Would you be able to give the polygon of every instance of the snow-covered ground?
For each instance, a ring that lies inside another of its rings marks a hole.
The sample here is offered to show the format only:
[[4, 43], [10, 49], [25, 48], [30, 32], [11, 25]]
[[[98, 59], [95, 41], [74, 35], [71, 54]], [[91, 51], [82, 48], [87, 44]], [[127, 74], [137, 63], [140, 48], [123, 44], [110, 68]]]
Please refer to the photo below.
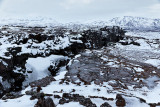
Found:
[[[126, 107], [145, 107], [149, 107], [149, 105], [140, 102], [136, 97], [142, 98], [146, 100], [148, 104], [149, 103], [156, 103], [160, 101], [160, 94], [159, 90], [160, 86], [160, 82], [156, 87], [152, 89], [148, 89], [145, 87], [139, 90], [135, 90], [132, 88], [131, 88], [128, 90], [121, 90], [117, 91], [113, 90], [111, 86], [108, 85], [109, 82], [104, 84], [100, 86], [93, 83], [91, 85], [87, 85], [81, 84], [81, 86], [77, 86], [77, 85], [71, 83], [67, 84], [59, 84], [60, 80], [57, 79], [57, 81], [52, 83], [46, 87], [43, 87], [42, 90], [44, 93], [51, 94], [55, 95], [54, 94], [62, 96], [62, 94], [65, 93], [79, 94], [85, 96], [85, 97], [92, 96], [96, 96], [115, 99], [117, 92], [123, 94], [127, 104], [126, 103]], [[3, 101], [4, 100], [0, 100], [0, 106], [3, 107], [7, 107], [12, 105], [14, 107], [33, 107], [35, 104], [37, 100], [30, 100], [28, 95], [25, 95], [21, 97], [16, 99], [10, 99]], [[84, 107], [77, 102], [73, 102], [67, 103], [63, 105], [58, 104], [58, 100], [53, 98], [53, 100], [57, 106], [58, 107], [80, 107]], [[98, 107], [105, 102], [105, 101], [99, 98], [93, 98], [91, 99], [97, 106]], [[113, 101], [107, 101], [112, 107], [116, 107], [115, 102], [115, 100]], [[25, 94], [25, 91], [32, 89], [29, 87], [22, 91], [22, 94]], [[65, 72], [66, 71], [61, 71], [60, 75], [63, 76]], [[63, 92], [64, 93], [59, 93], [60, 90], [63, 90]], [[74, 92], [72, 92], [73, 89], [77, 90]], [[97, 91], [97, 89], [99, 89], [102, 91]], [[56, 76], [55, 78], [57, 78]], [[148, 95], [145, 95], [146, 94]]]
[[11, 107], [9, 106], [16, 107], [34, 107], [34, 106], [37, 101], [38, 100], [30, 100], [30, 96], [22, 96], [22, 97], [15, 99], [11, 99], [6, 101], [0, 100], [0, 107]]
[[137, 37], [142, 37], [148, 39], [160, 39], [160, 32], [144, 31], [130, 31], [125, 34], [127, 35]]
[[48, 70], [49, 66], [54, 62], [61, 59], [66, 59], [66, 57], [59, 55], [51, 55], [51, 56], [43, 58], [44, 57], [30, 58], [28, 59], [26, 65], [27, 71], [31, 71], [33, 72], [29, 74], [28, 72], [27, 76], [28, 74], [28, 78], [26, 80], [27, 83], [24, 82], [24, 84], [26, 84], [34, 81], [37, 80], [41, 79], [49, 75], [51, 75], [49, 71]]
[[[109, 54], [110, 53], [116, 56], [121, 56], [129, 60], [150, 64], [159, 71], [152, 71], [152, 74], [155, 74], [154, 76], [149, 76], [149, 78], [133, 78], [138, 82], [142, 81], [148, 85], [141, 88], [134, 88], [134, 85], [128, 86], [128, 89], [121, 88], [116, 90], [110, 84], [114, 83], [117, 81], [111, 80], [98, 85], [93, 82], [92, 81], [90, 85], [86, 85], [83, 81], [79, 80], [74, 82], [69, 81], [65, 82], [66, 78], [70, 78], [66, 74], [68, 73], [68, 69], [65, 67], [61, 67], [57, 76], [54, 77], [56, 81], [52, 81], [48, 86], [42, 88], [41, 92], [52, 95], [51, 97], [57, 107], [85, 107], [78, 102], [71, 102], [63, 104], [64, 105], [59, 104], [59, 99], [52, 97], [55, 95], [59, 95], [62, 97], [63, 93], [78, 94], [90, 99], [94, 103], [99, 107], [105, 102], [108, 102], [112, 107], [116, 107], [116, 95], [121, 93], [126, 101], [126, 107], [149, 107], [149, 103], [160, 103], [160, 79], [158, 74], [156, 77], [156, 73], [159, 74], [160, 62], [160, 32], [148, 32], [146, 31], [142, 32], [134, 31], [126, 33], [126, 35], [132, 37], [126, 41], [132, 42], [132, 38], [136, 42], [140, 44], [140, 46], [134, 45], [133, 44], [127, 45], [123, 45], [120, 43], [115, 43], [115, 45], [101, 49], [104, 51], [98, 50], [86, 50], [86, 56], [91, 54], [95, 51], [100, 54], [100, 59], [104, 61], [108, 61], [110, 63], [106, 63], [106, 66], [113, 67], [120, 67], [124, 66], [121, 62], [121, 65], [116, 58], [109, 59], [106, 55], [101, 53], [101, 52], [109, 50]], [[0, 46], [0, 56], [4, 58], [10, 58], [10, 56], [6, 57], [5, 52], [8, 52], [7, 48], [12, 47], [22, 47], [22, 52], [19, 54], [29, 53], [35, 55], [40, 53], [44, 53], [43, 49], [47, 49], [49, 45], [49, 49], [63, 49], [67, 47], [72, 44], [71, 42], [83, 43], [79, 40], [71, 39], [73, 35], [61, 37], [57, 38], [60, 40], [56, 45], [51, 40], [40, 42], [42, 43], [36, 43], [30, 40], [29, 40], [27, 44], [21, 44], [17, 45], [14, 41], [7, 41], [14, 35], [10, 35], [9, 37], [3, 36], [5, 37], [0, 38], [0, 43], [3, 43]], [[27, 69], [27, 71], [32, 71], [32, 74], [25, 72], [28, 77], [25, 81], [25, 85], [32, 81], [41, 79], [51, 74], [48, 70], [48, 68], [51, 64], [51, 63], [59, 59], [67, 59], [67, 57], [60, 55], [50, 55], [46, 57], [38, 57], [34, 58], [34, 57], [27, 59], [25, 66]], [[24, 95], [15, 99], [10, 99], [4, 100], [0, 99], [0, 107], [7, 107], [11, 106], [16, 107], [33, 107], [37, 103], [37, 99], [35, 100], [30, 100], [30, 96], [24, 92], [29, 91], [34, 88], [30, 86], [25, 87], [20, 93]], [[144, 68], [137, 64], [136, 63], [132, 69], [135, 70], [135, 75], [141, 74], [141, 73], [145, 72]], [[70, 60], [69, 67], [74, 61], [78, 61], [76, 58], [81, 57], [81, 53]], [[102, 97], [107, 98], [112, 98], [113, 100], [106, 101], [102, 99]], [[2, 34], [7, 34], [9, 31], [2, 31]], [[143, 99], [147, 102], [140, 102], [140, 99]], [[33, 48], [28, 48], [31, 44]], [[14, 72], [18, 72], [18, 67]], [[0, 77], [0, 82], [2, 82], [2, 77]], [[102, 72], [99, 74], [103, 75], [104, 73]], [[94, 96], [98, 98], [90, 98]], [[26, 26], [32, 25], [30, 23]], [[75, 35], [80, 37], [82, 35]], [[75, 84], [75, 83], [80, 83], [79, 85]], [[46, 30], [42, 33], [47, 32]], [[5, 64], [7, 63], [3, 62], [5, 66]], [[131, 69], [129, 67], [126, 69]]]

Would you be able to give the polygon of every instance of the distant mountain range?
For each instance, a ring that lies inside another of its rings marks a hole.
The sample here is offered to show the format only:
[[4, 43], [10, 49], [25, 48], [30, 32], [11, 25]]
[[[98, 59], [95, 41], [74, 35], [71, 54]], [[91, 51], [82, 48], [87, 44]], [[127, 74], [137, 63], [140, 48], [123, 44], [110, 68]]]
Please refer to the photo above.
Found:
[[123, 17], [118, 17], [111, 19], [107, 21], [101, 21], [97, 22], [99, 21], [93, 23], [93, 25], [100, 25], [104, 26], [102, 25], [120, 26], [126, 29], [133, 30], [149, 30], [160, 31], [160, 19], [155, 19], [140, 17], [125, 16]]
[[132, 30], [147, 31], [160, 31], [160, 19], [154, 19], [150, 18], [138, 17], [129, 16], [125, 16], [123, 17], [119, 17], [113, 18], [109, 20], [103, 21], [91, 21], [87, 23], [83, 24], [79, 23], [69, 23], [66, 25], [74, 28], [75, 26], [79, 27], [77, 26], [82, 27], [82, 26], [84, 27], [83, 25], [85, 25], [85, 27], [94, 27], [99, 26], [99, 27], [110, 26], [119, 26], [127, 30]]
[[115, 25], [117, 25], [123, 27], [127, 29], [141, 29], [156, 30], [160, 29], [160, 19], [154, 19], [148, 18], [138, 17], [126, 16], [122, 18], [114, 18], [110, 20], [109, 20], [108, 24]]
[[143, 30], [160, 31], [160, 19], [154, 19], [141, 17], [125, 16], [123, 17], [119, 17], [113, 18], [109, 20], [103, 21], [91, 21], [87, 23], [75, 22], [63, 24], [58, 22], [51, 18], [47, 18], [25, 19], [0, 19], [0, 25], [10, 25], [33, 26], [53, 26], [60, 25], [69, 27], [73, 27], [73, 28], [77, 27], [79, 28], [93, 26], [102, 26], [100, 27], [107, 26], [120, 26], [124, 28], [124, 29], [133, 30]]

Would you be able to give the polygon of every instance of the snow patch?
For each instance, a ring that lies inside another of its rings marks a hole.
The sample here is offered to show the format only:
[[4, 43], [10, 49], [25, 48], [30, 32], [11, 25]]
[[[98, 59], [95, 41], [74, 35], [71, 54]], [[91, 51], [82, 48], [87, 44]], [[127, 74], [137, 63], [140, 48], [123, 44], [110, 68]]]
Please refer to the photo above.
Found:
[[50, 73], [48, 70], [48, 68], [52, 62], [60, 59], [64, 59], [65, 58], [64, 56], [56, 55], [51, 55], [51, 56], [43, 58], [44, 57], [30, 58], [25, 62], [27, 62], [26, 65], [25, 65], [28, 71], [32, 71], [33, 72], [29, 74], [28, 72], [28, 82], [31, 82], [35, 80], [41, 79], [51, 74]]
[[145, 63], [147, 63], [151, 64], [156, 67], [160, 67], [160, 60], [158, 59], [148, 59], [150, 60], [146, 60]]
[[77, 102], [71, 102], [61, 105], [57, 105], [57, 107], [83, 107], [85, 106], [81, 105]]
[[1, 100], [0, 101], [0, 107], [12, 107], [10, 106], [15, 107], [34, 107], [35, 103], [36, 105], [37, 99], [35, 100], [30, 100], [30, 96], [27, 96], [25, 95], [21, 97], [16, 99], [8, 99], [7, 101]]
[[2, 83], [2, 78], [4, 77], [0, 76], [0, 83]]

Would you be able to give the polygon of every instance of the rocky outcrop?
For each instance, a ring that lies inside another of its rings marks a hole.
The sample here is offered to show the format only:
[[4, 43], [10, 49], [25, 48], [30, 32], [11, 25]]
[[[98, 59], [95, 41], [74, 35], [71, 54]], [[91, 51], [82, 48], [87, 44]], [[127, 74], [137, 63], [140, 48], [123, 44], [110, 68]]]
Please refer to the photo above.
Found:
[[32, 87], [44, 87], [48, 85], [53, 81], [55, 81], [55, 80], [52, 76], [48, 76], [39, 80], [37, 80], [28, 84]]
[[106, 102], [104, 103], [99, 107], [113, 107], [111, 105]]
[[0, 82], [0, 99], [4, 94], [4, 89], [2, 84]]
[[107, 46], [111, 43], [117, 42], [122, 39], [123, 39], [124, 35], [125, 35], [125, 31], [121, 29], [119, 29], [121, 28], [117, 26], [111, 27], [107, 26], [107, 27], [102, 28], [98, 30], [88, 30], [83, 32], [82, 34], [83, 38], [82, 40], [86, 47], [86, 48], [91, 49], [99, 49], [103, 47], [103, 46]]
[[[110, 82], [109, 83], [110, 87], [111, 86], [115, 89], [128, 89], [128, 86], [130, 86], [134, 85], [134, 88], [140, 88], [144, 86], [150, 87], [144, 82], [146, 81], [140, 81], [138, 80], [142, 78], [146, 79], [150, 77], [151, 75], [154, 76], [158, 76], [159, 74], [159, 69], [149, 64], [144, 63], [131, 60], [129, 60], [121, 56], [115, 56], [112, 54], [108, 52], [110, 51], [106, 49], [102, 49], [97, 51], [95, 50], [91, 51], [87, 51], [83, 53], [77, 58], [73, 60], [71, 65], [68, 67], [68, 71], [66, 75], [66, 80], [76, 84], [78, 84], [77, 80], [85, 84], [90, 84], [93, 82], [98, 85], [101, 84], [103, 84], [103, 82]], [[155, 73], [152, 73], [152, 71], [155, 71]], [[124, 78], [126, 79], [121, 79]], [[108, 81], [113, 81], [111, 82]]]
[[41, 43], [43, 41], [47, 40], [47, 37], [49, 36], [40, 34], [33, 35], [35, 34], [29, 34], [29, 39], [31, 39], [35, 42], [37, 43]]
[[[25, 73], [25, 65], [26, 61], [28, 58], [29, 57], [25, 54], [23, 54], [19, 55], [17, 54], [21, 52], [21, 47], [15, 47], [11, 48], [8, 48], [8, 52], [5, 54], [9, 54], [6, 56], [10, 56], [12, 57], [8, 59], [4, 58], [1, 58], [0, 61], [1, 59], [0, 66], [0, 76], [4, 77], [2, 78], [2, 82], [3, 88], [4, 88], [3, 93], [7, 93], [11, 91], [20, 91], [22, 88], [22, 84], [25, 79], [25, 75], [22, 73]], [[16, 71], [17, 69], [18, 67], [19, 69], [20, 70]], [[14, 72], [15, 69], [16, 72]]]
[[[5, 29], [10, 33], [3, 34], [2, 40], [4, 39], [2, 46], [3, 45], [10, 43], [11, 44], [6, 46], [6, 47], [7, 48], [2, 51], [4, 55], [5, 56], [0, 57], [0, 76], [2, 76], [3, 77], [2, 82], [0, 87], [2, 87], [0, 96], [3, 96], [3, 94], [13, 91], [20, 91], [22, 88], [22, 84], [28, 75], [27, 73], [33, 73], [31, 72], [27, 72], [26, 74], [26, 67], [25, 65], [28, 58], [46, 57], [52, 55], [52, 54], [57, 55], [62, 55], [70, 57], [67, 59], [61, 59], [54, 62], [52, 62], [51, 66], [50, 64], [48, 70], [51, 72], [52, 76], [56, 76], [57, 73], [60, 68], [67, 65], [69, 61], [69, 59], [73, 57], [86, 49], [99, 49], [103, 47], [103, 46], [107, 46], [110, 42], [117, 42], [123, 38], [125, 32], [121, 29], [120, 28], [115, 26], [116, 27], [109, 27], [99, 28], [87, 30], [78, 31], [75, 33], [69, 33], [67, 34], [71, 29], [60, 27], [48, 30], [44, 28], [32, 27], [25, 28], [21, 27], [16, 29], [20, 29], [15, 31], [9, 28]], [[31, 87], [42, 87], [47, 85], [51, 82], [49, 81], [54, 81], [54, 79], [49, 77], [44, 78], [44, 79], [30, 83]], [[94, 77], [84, 77], [90, 81], [93, 81], [93, 78], [97, 78], [98, 75], [95, 72]], [[81, 72], [79, 74], [82, 80], [86, 81], [85, 80], [82, 76], [86, 73]]]
[[36, 103], [34, 107], [56, 107], [52, 99], [48, 97], [49, 98], [44, 99], [46, 98], [43, 98], [39, 99], [37, 103]]
[[124, 98], [119, 94], [117, 94], [116, 99], [117, 99], [116, 104], [117, 107], [122, 107], [126, 106], [126, 102]]
[[16, 93], [13, 92], [5, 94], [2, 98], [2, 100], [13, 99], [14, 99], [24, 96], [20, 93]]
[[48, 70], [51, 72], [52, 76], [56, 76], [57, 73], [60, 68], [68, 64], [69, 60], [70, 59], [62, 59], [58, 60], [54, 62], [52, 62], [48, 69]]
[[18, 91], [22, 89], [22, 84], [25, 79], [25, 76], [23, 74], [19, 73], [13, 72], [14, 67], [15, 67], [17, 66], [13, 66], [13, 62], [12, 61], [14, 60], [10, 59], [2, 59], [2, 62], [0, 64], [0, 76], [4, 77], [2, 79], [2, 87], [4, 87], [0, 89], [4, 89], [2, 91], [3, 95], [5, 93], [7, 93], [11, 91]]
[[[133, 45], [140, 46], [140, 43], [136, 42], [136, 39], [132, 37], [128, 36], [124, 36], [126, 37], [121, 41], [118, 42], [121, 43], [123, 45]], [[138, 38], [137, 37], [137, 39], [138, 39]]]
[[[39, 80], [34, 81], [28, 84], [31, 86], [31, 90], [26, 92], [26, 96], [31, 96], [29, 100], [39, 99], [35, 107], [55, 107], [52, 97], [54, 96], [55, 99], [59, 100], [59, 104], [63, 105], [70, 102], [79, 102], [79, 104], [88, 107], [96, 107], [92, 99], [98, 98], [108, 102], [103, 103], [100, 107], [112, 107], [108, 104], [116, 100], [116, 105], [119, 107], [123, 107], [127, 104], [124, 98], [119, 93], [116, 98], [116, 99], [97, 96], [91, 96], [85, 97], [78, 94], [74, 94], [64, 93], [62, 92], [68, 92], [63, 89], [57, 91], [53, 91], [54, 94], [50, 94], [44, 93], [42, 89], [51, 83], [51, 82], [56, 81], [56, 85], [68, 85], [72, 84], [79, 86], [83, 85], [88, 88], [90, 84], [95, 84], [100, 86], [101, 88], [95, 88], [94, 91], [100, 93], [102, 90], [102, 87], [106, 87], [108, 94], [118, 90], [132, 88], [128, 86], [133, 86], [133, 89], [140, 88], [144, 86], [151, 87], [144, 81], [151, 76], [160, 76], [159, 69], [149, 64], [142, 63], [137, 61], [130, 60], [125, 58], [120, 55], [115, 56], [115, 55], [109, 51], [116, 47], [115, 43], [118, 42], [124, 45], [133, 45], [140, 46], [141, 44], [137, 42], [133, 39], [129, 37], [125, 37], [125, 31], [117, 26], [109, 27], [111, 26], [107, 26], [102, 28], [90, 28], [87, 30], [83, 30], [75, 32], [71, 32], [70, 29], [62, 28], [53, 29], [37, 28], [30, 28], [20, 29], [20, 31], [14, 32], [4, 35], [5, 37], [0, 46], [5, 44], [11, 43], [10, 46], [6, 45], [7, 48], [3, 50], [4, 54], [0, 58], [0, 75], [2, 79], [0, 83], [0, 98], [5, 99], [3, 100], [18, 98], [24, 95], [18, 94], [14, 94], [22, 89], [22, 84], [25, 80], [27, 81], [26, 77], [30, 74], [34, 73], [34, 71], [31, 64], [31, 70], [26, 72], [26, 60], [29, 58], [37, 58], [42, 57], [44, 58], [51, 55], [62, 55], [67, 57], [51, 61], [46, 70], [50, 71], [51, 75], [48, 76]], [[66, 67], [68, 71], [65, 76], [62, 80], [57, 81], [52, 77], [57, 75], [58, 71], [63, 67]], [[72, 89], [70, 93], [78, 92], [76, 88]], [[141, 103], [145, 103], [147, 104], [145, 100], [141, 99], [140, 100]], [[63, 96], [53, 95], [58, 93], [63, 94]], [[158, 104], [149, 104], [152, 106], [159, 105]], [[104, 47], [110, 46], [109, 49]], [[115, 45], [112, 49], [111, 45]], [[110, 86], [113, 90], [109, 90]], [[78, 53], [79, 55], [75, 57]], [[24, 33], [19, 32], [23, 31]]]
[[82, 105], [86, 107], [98, 107], [89, 99], [91, 98], [86, 98], [83, 96], [78, 95], [80, 94], [75, 94], [63, 93], [63, 95], [61, 99], [59, 100], [59, 104], [63, 104], [71, 102], [78, 102]]

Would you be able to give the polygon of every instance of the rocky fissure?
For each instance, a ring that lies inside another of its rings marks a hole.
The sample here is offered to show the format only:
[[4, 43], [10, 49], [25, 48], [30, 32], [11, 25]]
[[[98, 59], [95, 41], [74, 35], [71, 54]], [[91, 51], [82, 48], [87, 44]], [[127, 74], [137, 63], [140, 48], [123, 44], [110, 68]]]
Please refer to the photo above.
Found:
[[[134, 100], [151, 106], [157, 105], [160, 103], [149, 103], [142, 98], [133, 96], [132, 93], [126, 93], [145, 88], [152, 89], [158, 84], [160, 75], [160, 69], [153, 65], [142, 61], [148, 58], [146, 55], [142, 60], [133, 60], [134, 56], [130, 58], [126, 52], [131, 51], [124, 47], [131, 47], [141, 48], [145, 43], [145, 47], [149, 46], [159, 49], [159, 47], [154, 45], [159, 44], [159, 40], [155, 40], [151, 41], [144, 38], [132, 37], [124, 34], [127, 32], [118, 26], [94, 27], [88, 27], [87, 30], [80, 30], [74, 31], [72, 28], [58, 27], [49, 28], [45, 27], [12, 27], [6, 26], [6, 28], [1, 28], [0, 31], [0, 48], [1, 52], [0, 61], [0, 98], [3, 100], [20, 98], [28, 95], [32, 101], [36, 101], [34, 107], [54, 107], [71, 103], [76, 102], [80, 105], [87, 107], [112, 107], [112, 105], [119, 107], [124, 107], [130, 103], [128, 96], [132, 96]], [[103, 103], [97, 105], [96, 100], [101, 100]], [[143, 91], [142, 94], [147, 96], [147, 92]], [[113, 94], [114, 97], [108, 97], [109, 94]], [[125, 48], [121, 52], [121, 47]], [[52, 87], [52, 88], [44, 90], [48, 87]], [[7, 33], [3, 33], [2, 31], [7, 31]], [[91, 91], [90, 95], [86, 94]], [[102, 95], [102, 93], [106, 93], [106, 95]], [[22, 95], [21, 92], [25, 90]], [[36, 77], [40, 75], [40, 78]], [[96, 95], [93, 93], [99, 93]]]
[[[90, 49], [99, 49], [106, 45], [110, 42], [117, 42], [121, 39], [122, 39], [124, 35], [124, 31], [118, 27], [107, 27], [96, 30], [92, 29], [92, 30], [83, 31], [82, 33], [77, 33], [80, 37], [73, 35], [67, 34], [65, 33], [71, 30], [66, 30], [65, 28], [61, 28], [55, 29], [52, 31], [49, 30], [48, 32], [44, 34], [45, 33], [40, 33], [46, 29], [44, 28], [16, 28], [19, 30], [14, 32], [13, 28], [13, 32], [9, 27], [7, 31], [10, 31], [10, 33], [4, 34], [0, 37], [7, 39], [1, 42], [10, 42], [12, 46], [7, 47], [7, 49], [4, 53], [4, 57], [1, 57], [0, 70], [0, 76], [2, 76], [3, 77], [2, 82], [8, 84], [8, 87], [5, 88], [5, 92], [1, 87], [2, 95], [9, 92], [14, 91], [19, 91], [22, 89], [22, 85], [25, 80], [26, 76], [26, 68], [25, 66], [26, 62], [29, 58], [46, 57], [52, 55], [52, 54], [57, 55], [62, 55], [67, 56], [72, 58], [73, 57], [82, 51], [87, 48]], [[57, 73], [60, 68], [67, 65], [69, 61], [69, 59], [61, 59], [63, 60], [58, 60], [52, 63], [47, 69], [51, 72], [52, 76], [56, 76]], [[60, 42], [66, 42], [68, 41], [63, 41], [60, 39], [68, 39], [69, 44], [65, 47], [61, 47], [63, 43]], [[57, 49], [55, 48], [57, 45], [61, 45]], [[29, 50], [27, 51], [25, 53], [25, 50]], [[32, 71], [30, 72], [27, 73], [32, 73]], [[36, 52], [32, 51], [36, 50]], [[3, 87], [3, 83], [1, 86]], [[38, 30], [38, 35], [37, 33]], [[8, 39], [5, 38], [7, 37]]]

